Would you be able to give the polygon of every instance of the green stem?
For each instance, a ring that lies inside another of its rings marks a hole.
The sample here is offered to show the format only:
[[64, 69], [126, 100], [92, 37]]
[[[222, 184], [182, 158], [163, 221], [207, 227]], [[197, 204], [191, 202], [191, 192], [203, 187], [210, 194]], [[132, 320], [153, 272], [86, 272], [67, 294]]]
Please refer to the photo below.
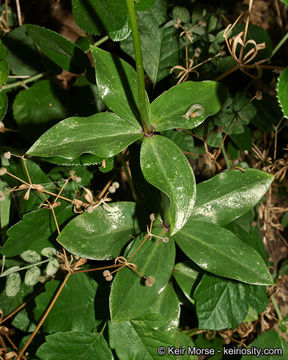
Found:
[[134, 4], [134, 0], [126, 0], [132, 31], [133, 42], [135, 55], [136, 67], [138, 82], [138, 94], [140, 114], [143, 128], [145, 133], [147, 132], [151, 132], [152, 128], [150, 124], [146, 107], [145, 85], [143, 64], [141, 48], [140, 41], [139, 33], [137, 23], [136, 14]]
[[277, 314], [279, 321], [279, 322], [283, 321], [283, 318], [280, 311], [276, 301], [273, 295], [271, 297], [272, 302], [274, 306], [274, 308]]
[[222, 152], [226, 163], [227, 169], [231, 168], [231, 164], [230, 159], [229, 159], [225, 149], [223, 145], [222, 150]]
[[170, 206], [170, 202], [168, 197], [165, 193], [161, 192], [162, 199], [163, 215], [163, 223], [165, 227], [165, 228], [169, 229], [170, 227], [169, 212]]
[[132, 195], [135, 201], [138, 202], [140, 201], [137, 194], [136, 190], [134, 186], [134, 184], [129, 171], [127, 165], [125, 161], [122, 153], [120, 153], [120, 157], [123, 168], [125, 173], [127, 177], [128, 182], [132, 193]]
[[0, 93], [8, 89], [14, 88], [15, 87], [24, 86], [29, 83], [32, 82], [33, 82], [44, 76], [44, 73], [40, 73], [27, 79], [19, 81], [14, 82], [10, 84], [5, 85], [1, 87], [0, 88]]
[[287, 40], [288, 38], [288, 31], [286, 34], [280, 41], [273, 50], [271, 55], [269, 59], [270, 61], [271, 59], [278, 51]]
[[107, 35], [103, 37], [96, 42], [95, 41], [94, 46], [98, 47], [99, 46], [103, 43], [107, 41], [109, 39], [109, 35]]

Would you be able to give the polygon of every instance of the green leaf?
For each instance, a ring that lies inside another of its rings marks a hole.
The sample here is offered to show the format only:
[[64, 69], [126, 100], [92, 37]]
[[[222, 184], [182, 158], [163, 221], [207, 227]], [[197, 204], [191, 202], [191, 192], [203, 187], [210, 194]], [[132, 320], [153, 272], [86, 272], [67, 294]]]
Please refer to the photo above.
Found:
[[176, 264], [173, 271], [173, 276], [181, 289], [190, 302], [194, 303], [194, 301], [192, 298], [192, 291], [197, 279], [198, 275], [199, 275], [198, 271], [194, 270], [191, 265], [190, 261], [184, 261], [186, 262], [181, 262]]
[[60, 67], [68, 71], [75, 73], [82, 73], [89, 66], [89, 62], [87, 57], [81, 49], [73, 43], [68, 40], [61, 35], [55, 32], [39, 26], [35, 25], [26, 25], [28, 33], [31, 37], [36, 45], [38, 45], [43, 53]]
[[268, 304], [268, 299], [265, 287], [250, 285], [206, 274], [201, 280], [193, 296], [196, 302], [196, 311], [199, 323], [199, 328], [202, 329], [217, 330], [224, 329], [228, 327], [234, 329], [244, 320], [248, 313], [249, 307], [253, 307], [258, 313], [263, 312]]
[[122, 119], [115, 114], [106, 112], [107, 113], [98, 113], [89, 117], [71, 117], [60, 122], [43, 134], [33, 145], [27, 152], [30, 155], [45, 157], [61, 157], [67, 159], [74, 159], [85, 153], [93, 154], [103, 158], [111, 157], [117, 154], [126, 147], [143, 136], [139, 130], [128, 122]]
[[288, 118], [288, 68], [286, 68], [282, 73], [279, 78], [277, 88], [277, 95], [280, 106], [285, 117]]
[[[91, 45], [90, 49], [95, 63], [96, 79], [99, 94], [106, 105], [115, 113], [133, 125], [138, 129], [140, 129], [139, 120], [140, 122], [140, 114], [138, 100], [138, 90], [137, 75], [133, 67], [123, 60], [115, 56], [108, 52]], [[146, 106], [149, 114], [149, 101], [147, 95], [146, 100]]]
[[137, 228], [135, 217], [135, 203], [129, 202], [120, 202], [97, 208], [91, 213], [85, 212], [72, 220], [63, 230], [57, 240], [71, 253], [88, 259], [105, 260], [115, 258], [119, 255], [121, 250], [126, 243], [130, 240], [132, 235]]
[[151, 7], [152, 7], [155, 2], [155, 0], [136, 0], [135, 7], [136, 11], [143, 11], [147, 10]]
[[8, 78], [9, 72], [9, 68], [7, 60], [0, 60], [0, 86], [6, 84], [6, 82]]
[[5, 36], [4, 41], [8, 51], [7, 59], [11, 72], [16, 75], [23, 75], [30, 76], [34, 75], [43, 71], [44, 66], [43, 61], [33, 42], [31, 38], [26, 31], [26, 24], [16, 28], [11, 31]]
[[165, 193], [170, 199], [169, 219], [171, 224], [171, 236], [183, 227], [188, 220], [193, 209], [196, 193], [196, 189], [195, 180], [192, 168], [182, 152], [172, 141], [164, 137], [157, 135], [151, 138], [144, 138], [141, 149], [140, 159], [141, 169], [146, 180], [158, 189]]
[[[79, 273], [77, 274], [73, 274], [68, 280], [43, 325], [45, 332], [70, 331], [91, 331], [98, 325], [95, 319], [95, 297], [98, 284], [85, 273]], [[34, 310], [35, 317], [37, 321], [41, 318], [56, 292], [61, 282], [56, 279], [45, 284], [45, 291], [35, 298], [36, 307]]]
[[39, 267], [38, 266], [34, 266], [34, 267], [28, 269], [26, 272], [24, 281], [27, 286], [33, 286], [37, 284], [39, 280], [41, 275], [41, 271]]
[[[140, 248], [131, 261], [137, 265], [137, 270], [147, 277], [152, 276], [156, 279], [151, 287], [145, 286], [141, 277], [132, 270], [126, 267], [120, 270], [113, 281], [110, 296], [110, 311], [112, 320], [117, 321], [135, 319], [138, 315], [148, 311], [153, 303], [164, 289], [171, 274], [174, 263], [175, 255], [175, 247], [174, 242], [170, 239], [167, 244], [157, 239], [153, 240], [148, 239]], [[136, 238], [126, 257], [127, 261], [143, 240], [143, 234]], [[165, 236], [165, 234], [159, 229], [152, 229], [155, 235]]]
[[96, 360], [105, 360], [114, 359], [112, 354], [102, 334], [79, 332], [74, 332], [58, 332], [46, 337], [46, 342], [39, 347], [37, 351], [37, 355], [40, 359], [47, 360]]
[[197, 220], [210, 222], [221, 225], [225, 225], [242, 215], [255, 206], [267, 191], [273, 180], [273, 176], [265, 172], [253, 169], [249, 169], [244, 172], [237, 170], [224, 171], [220, 174], [215, 176], [211, 179], [197, 185], [197, 195], [195, 205], [191, 217], [193, 221]]
[[23, 133], [23, 135], [30, 143], [34, 141], [46, 130], [60, 120], [61, 120], [68, 116], [69, 112], [69, 99], [66, 92], [48, 80], [44, 80], [34, 84], [28, 89], [20, 91], [17, 95], [13, 104], [13, 112], [14, 118], [19, 126], [20, 129]]
[[186, 225], [175, 237], [176, 242], [189, 258], [193, 260], [196, 264], [205, 270], [218, 275], [248, 283], [258, 285], [269, 285], [273, 284], [271, 276], [262, 258], [255, 249], [241, 241], [231, 232], [217, 225], [203, 222], [190, 220]]
[[[221, 106], [222, 100], [225, 96], [226, 90], [219, 83], [211, 81], [194, 82], [190, 81], [187, 81], [178, 85], [174, 86], [154, 100], [151, 105], [150, 123], [155, 127], [156, 131], [168, 130], [174, 128], [181, 128], [190, 129], [199, 125], [209, 116], [213, 115], [219, 111]], [[203, 106], [203, 114], [198, 116], [186, 118], [183, 117], [192, 104]]]
[[[287, 358], [288, 354], [288, 345], [286, 340], [282, 337], [274, 330], [270, 330], [257, 337], [245, 350], [247, 352], [242, 354], [247, 354], [242, 357], [242, 360], [249, 360], [247, 359], [253, 360], [260, 359], [261, 357], [267, 360], [276, 360], [283, 359]], [[255, 349], [261, 353], [255, 353]], [[277, 349], [280, 349], [280, 352], [276, 353]], [[275, 354], [269, 355], [269, 351]], [[250, 349], [250, 355], [248, 352]], [[264, 350], [267, 353], [263, 353]]]
[[[43, 248], [47, 247], [51, 247], [52, 243], [51, 240], [56, 237], [56, 228], [54, 219], [50, 211], [46, 209], [41, 209], [30, 212], [24, 215], [23, 220], [12, 226], [7, 233], [8, 239], [0, 251], [1, 254], [7, 257], [12, 257], [18, 255], [24, 251], [31, 250], [40, 253]], [[63, 205], [54, 209], [58, 224], [61, 229], [61, 225], [73, 216], [72, 207]]]
[[124, 25], [121, 29], [109, 33], [110, 38], [114, 41], [122, 41], [124, 40], [130, 35], [131, 31], [130, 22], [129, 24], [128, 18], [126, 22]]
[[7, 50], [3, 43], [1, 39], [0, 40], [0, 60], [2, 60], [6, 58], [7, 54]]
[[8, 99], [6, 94], [4, 93], [0, 93], [0, 120], [1, 122], [4, 118], [6, 114], [8, 106]]
[[83, 30], [89, 34], [99, 35], [119, 30], [123, 27], [127, 19], [128, 13], [125, 0], [96, 0], [98, 1], [90, 0], [73, 0], [72, 4], [73, 14], [76, 22], [79, 27]]
[[288, 0], [281, 0], [282, 2], [283, 3], [288, 6]]
[[164, 289], [159, 295], [157, 299], [150, 307], [149, 314], [160, 314], [164, 316], [166, 321], [168, 329], [176, 328], [179, 326], [180, 308], [180, 304], [176, 293], [173, 287], [172, 283], [168, 283]]
[[26, 250], [20, 254], [20, 256], [24, 261], [29, 263], [33, 263], [41, 261], [41, 257], [36, 251], [29, 249], [30, 250]]
[[19, 292], [21, 287], [21, 278], [19, 273], [17, 272], [16, 272], [7, 276], [6, 287], [5, 289], [7, 298], [8, 297], [12, 297], [16, 296]]
[[[137, 20], [143, 57], [144, 70], [154, 85], [165, 77], [170, 74], [170, 70], [174, 65], [178, 63], [179, 57], [179, 40], [177, 30], [173, 27], [166, 27], [162, 25], [166, 21], [167, 5], [164, 0], [158, 0], [153, 7], [146, 11], [137, 14]], [[122, 49], [135, 60], [134, 49], [132, 35], [120, 44]]]
[[109, 323], [109, 340], [111, 348], [115, 350], [118, 357], [121, 360], [133, 359], [137, 360], [146, 359], [160, 359], [156, 349], [161, 346], [168, 347], [171, 343], [171, 339], [169, 336], [169, 332], [162, 330], [162, 331], [158, 329], [159, 325], [158, 321], [130, 320], [131, 321], [113, 322], [113, 321]]
[[5, 194], [8, 188], [8, 184], [0, 180], [0, 192], [3, 192], [0, 196], [1, 201], [0, 202], [0, 231], [2, 239], [2, 243], [6, 242], [7, 237], [6, 232], [9, 226], [10, 216], [11, 196], [10, 198], [9, 194]]

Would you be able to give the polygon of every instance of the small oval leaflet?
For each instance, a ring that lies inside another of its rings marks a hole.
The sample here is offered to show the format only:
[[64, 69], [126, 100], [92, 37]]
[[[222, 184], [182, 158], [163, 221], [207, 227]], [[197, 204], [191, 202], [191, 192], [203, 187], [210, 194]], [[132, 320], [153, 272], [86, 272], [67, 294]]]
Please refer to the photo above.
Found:
[[189, 117], [194, 118], [198, 116], [199, 116], [203, 115], [205, 110], [203, 106], [200, 104], [192, 104], [185, 113], [182, 117], [187, 119], [188, 121], [189, 119]]

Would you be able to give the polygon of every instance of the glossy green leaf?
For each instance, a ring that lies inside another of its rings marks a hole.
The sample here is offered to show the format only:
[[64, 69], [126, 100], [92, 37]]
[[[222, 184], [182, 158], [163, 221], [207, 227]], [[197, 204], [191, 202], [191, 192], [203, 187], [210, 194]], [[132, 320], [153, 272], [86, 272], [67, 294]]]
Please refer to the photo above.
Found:
[[[33, 250], [39, 253], [44, 247], [51, 247], [53, 237], [56, 238], [56, 228], [54, 219], [50, 211], [46, 209], [40, 209], [28, 213], [24, 215], [23, 219], [9, 229], [7, 233], [8, 239], [0, 250], [0, 253], [8, 257], [13, 257], [27, 250]], [[65, 203], [61, 206], [54, 209], [60, 229], [61, 225], [73, 216], [72, 208], [71, 206], [65, 207]]]
[[[70, 331], [90, 331], [98, 325], [95, 319], [95, 297], [98, 284], [85, 273], [79, 273], [77, 274], [73, 274], [68, 280], [43, 325], [45, 332]], [[35, 298], [36, 306], [34, 310], [35, 317], [37, 321], [41, 318], [56, 292], [61, 283], [59, 280], [53, 280], [45, 284], [45, 292], [42, 293]]]
[[[177, 30], [173, 27], [166, 27], [162, 25], [167, 19], [167, 5], [165, 0], [158, 0], [153, 7], [146, 11], [138, 13], [137, 20], [143, 57], [143, 63], [145, 72], [152, 82], [154, 86], [166, 76], [170, 74], [170, 70], [179, 60], [179, 39]], [[132, 35], [121, 43], [122, 50], [135, 59], [134, 49]]]
[[[113, 282], [110, 297], [110, 310], [112, 321], [130, 320], [149, 310], [152, 303], [157, 300], [158, 296], [164, 289], [171, 274], [174, 263], [175, 255], [175, 246], [173, 240], [170, 239], [167, 244], [157, 239], [148, 239], [140, 248], [130, 262], [135, 263], [138, 271], [147, 277], [152, 276], [156, 279], [151, 287], [145, 286], [142, 278], [132, 270], [126, 267], [122, 269], [117, 273]], [[143, 235], [136, 238], [129, 250], [129, 253], [125, 256], [128, 260], [143, 240]], [[152, 229], [155, 235], [165, 236], [160, 229]]]
[[30, 76], [34, 75], [43, 71], [44, 67], [43, 55], [42, 59], [34, 44], [33, 41], [26, 31], [26, 24], [16, 28], [11, 31], [5, 36], [4, 41], [8, 51], [7, 58], [8, 63], [11, 71], [14, 75], [23, 75]]
[[[207, 81], [197, 82], [187, 81], [178, 85], [174, 86], [154, 100], [151, 105], [151, 112], [150, 121], [157, 131], [168, 130], [174, 128], [181, 128], [190, 129], [198, 126], [209, 116], [213, 115], [218, 112], [225, 97], [226, 90], [219, 83], [212, 81]], [[203, 114], [199, 114], [199, 116], [185, 118], [184, 116], [189, 109], [194, 104], [200, 105], [203, 109]]]
[[282, 73], [279, 78], [277, 88], [277, 95], [280, 106], [285, 117], [288, 118], [288, 68], [286, 68]]
[[48, 80], [40, 81], [34, 84], [29, 88], [19, 92], [16, 97], [13, 104], [13, 112], [14, 118], [23, 134], [23, 135], [30, 143], [38, 138], [46, 130], [57, 122], [63, 119], [69, 115], [69, 99], [66, 92]]
[[288, 6], [288, 0], [281, 0], [282, 2], [283, 3]]
[[114, 358], [102, 334], [83, 332], [74, 332], [58, 332], [46, 337], [46, 342], [40, 346], [37, 351], [37, 355], [40, 359], [47, 360], [110, 360], [114, 359]]
[[159, 321], [131, 320], [130, 321], [112, 322], [109, 323], [109, 333], [110, 345], [112, 349], [115, 349], [117, 355], [120, 360], [134, 359], [136, 360], [147, 359], [151, 360], [153, 359], [158, 360], [159, 356], [156, 349], [161, 346], [168, 347], [171, 343], [171, 339], [168, 332], [163, 330], [162, 331], [158, 329]]
[[9, 72], [9, 68], [7, 60], [3, 59], [5, 60], [0, 60], [0, 86], [6, 84], [6, 82], [8, 78]]
[[60, 67], [68, 71], [75, 73], [82, 73], [89, 66], [89, 62], [87, 57], [81, 49], [58, 33], [36, 25], [26, 25], [28, 33], [31, 37], [36, 45], [38, 45], [43, 53]]
[[192, 298], [192, 291], [197, 279], [198, 275], [199, 275], [198, 271], [194, 270], [191, 265], [192, 264], [188, 261], [184, 261], [186, 262], [181, 262], [176, 264], [173, 271], [173, 276], [181, 289], [190, 302], [194, 303], [194, 301]]
[[177, 243], [187, 256], [195, 262], [199, 266], [205, 270], [214, 274], [252, 284], [259, 285], [269, 285], [273, 284], [271, 276], [262, 258], [255, 249], [241, 241], [231, 232], [214, 224], [197, 221], [189, 221], [183, 229], [175, 235], [175, 239]]
[[[106, 51], [92, 45], [90, 48], [95, 64], [96, 78], [99, 94], [106, 105], [115, 113], [132, 124], [138, 129], [140, 128], [139, 122], [140, 116], [138, 101], [138, 94], [137, 75], [133, 67], [123, 60]], [[148, 112], [149, 101], [147, 96], [146, 100], [147, 110]]]
[[98, 1], [90, 0], [73, 0], [72, 4], [73, 14], [76, 22], [79, 27], [86, 32], [90, 34], [98, 35], [103, 34], [121, 29], [124, 25], [127, 19], [128, 13], [125, 0], [96, 0]]
[[109, 37], [114, 41], [122, 41], [124, 40], [130, 35], [131, 31], [131, 27], [129, 22], [127, 18], [126, 24], [125, 22], [124, 26], [120, 29], [109, 33]]
[[224, 329], [228, 327], [234, 329], [244, 320], [248, 313], [249, 307], [251, 307], [258, 312], [263, 312], [268, 304], [268, 298], [266, 294], [266, 287], [250, 285], [236, 281], [205, 274], [198, 285], [193, 297], [196, 301], [196, 311], [199, 323], [199, 328], [202, 329], [217, 330]]
[[89, 117], [82, 118], [80, 117], [71, 117], [60, 122], [43, 134], [33, 145], [27, 152], [30, 155], [45, 157], [60, 157], [73, 160], [84, 153], [93, 154], [103, 158], [111, 157], [117, 154], [126, 147], [135, 141], [142, 137], [140, 130], [115, 114], [106, 112], [107, 113], [98, 113]]
[[8, 106], [8, 99], [6, 94], [4, 93], [0, 93], [0, 121], [2, 121], [6, 114]]
[[131, 238], [137, 227], [137, 222], [135, 218], [135, 203], [129, 202], [120, 202], [109, 204], [109, 206], [100, 206], [91, 213], [85, 212], [72, 220], [63, 230], [57, 240], [71, 253], [89, 259], [105, 260], [115, 258], [119, 255], [122, 248]]
[[148, 313], [155, 314], [160, 314], [164, 316], [166, 322], [169, 329], [176, 328], [179, 326], [180, 308], [180, 303], [177, 295], [173, 287], [172, 283], [168, 283], [163, 291], [159, 295], [155, 302], [151, 305]]
[[[246, 350], [245, 354], [243, 351], [244, 357], [243, 355], [242, 360], [254, 360], [262, 358], [266, 360], [273, 360], [286, 359], [288, 355], [288, 345], [286, 340], [282, 337], [274, 330], [270, 330], [264, 333], [259, 336], [244, 350]], [[259, 351], [256, 354], [255, 349]], [[265, 351], [267, 353], [262, 353]]]
[[100, 165], [102, 162], [103, 158], [92, 154], [83, 154], [78, 157], [79, 158], [73, 159], [66, 159], [62, 157], [50, 157], [46, 160], [54, 164], [70, 167], [71, 166], [76, 166], [83, 165], [81, 166]]
[[197, 185], [197, 195], [195, 205], [191, 217], [193, 221], [197, 220], [210, 222], [221, 225], [225, 225], [232, 221], [254, 207], [265, 194], [273, 181], [273, 176], [265, 172], [253, 169], [248, 169], [244, 172], [237, 170], [226, 171], [215, 176], [211, 179]]
[[5, 242], [6, 242], [7, 237], [6, 233], [7, 229], [9, 226], [10, 216], [11, 198], [9, 194], [5, 194], [8, 188], [9, 190], [8, 184], [0, 180], [0, 191], [4, 193], [4, 195], [2, 194], [1, 193], [0, 210], [0, 231], [3, 244]]
[[143, 174], [146, 180], [158, 189], [165, 193], [169, 197], [170, 201], [169, 218], [171, 226], [171, 234], [173, 235], [183, 227], [188, 220], [193, 209], [196, 193], [196, 189], [195, 180], [192, 168], [182, 152], [172, 141], [164, 137], [157, 135], [151, 138], [144, 138], [141, 149], [140, 162]]

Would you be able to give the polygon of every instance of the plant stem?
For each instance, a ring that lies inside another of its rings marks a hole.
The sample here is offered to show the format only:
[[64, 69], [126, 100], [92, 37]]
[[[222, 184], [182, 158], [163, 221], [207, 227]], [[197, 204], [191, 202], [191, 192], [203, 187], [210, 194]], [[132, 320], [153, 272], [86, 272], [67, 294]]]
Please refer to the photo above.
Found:
[[269, 59], [270, 61], [271, 59], [278, 51], [282, 46], [288, 39], [288, 31], [286, 34], [280, 41], [273, 50]]
[[96, 46], [96, 47], [101, 45], [101, 44], [105, 42], [109, 39], [109, 35], [107, 35], [103, 37], [96, 42], [95, 41], [94, 46]]
[[129, 184], [132, 193], [133, 199], [134, 197], [135, 202], [139, 202], [139, 199], [135, 188], [134, 185], [133, 181], [128, 168], [126, 162], [122, 153], [120, 153], [120, 157], [123, 168], [126, 175], [127, 176], [127, 180]]
[[44, 76], [44, 73], [40, 73], [27, 79], [11, 83], [12, 84], [3, 85], [5, 86], [0, 87], [0, 93], [8, 89], [14, 88], [15, 87], [24, 86], [29, 83], [32, 82], [33, 82]]
[[136, 67], [138, 82], [138, 93], [139, 107], [142, 124], [144, 132], [151, 132], [152, 127], [149, 121], [148, 115], [146, 107], [145, 87], [144, 74], [142, 55], [140, 41], [139, 33], [137, 23], [136, 14], [134, 4], [134, 0], [126, 0], [132, 31], [133, 42], [135, 55]]

